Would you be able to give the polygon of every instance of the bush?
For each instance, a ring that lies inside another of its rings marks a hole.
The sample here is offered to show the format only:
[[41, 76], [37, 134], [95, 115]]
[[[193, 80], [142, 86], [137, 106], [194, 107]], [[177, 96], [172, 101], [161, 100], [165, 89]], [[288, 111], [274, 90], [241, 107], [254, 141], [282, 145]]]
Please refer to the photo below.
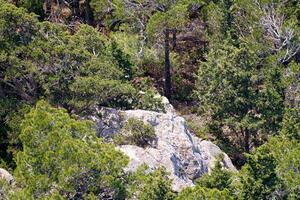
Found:
[[206, 127], [202, 127], [202, 126], [196, 123], [191, 120], [189, 120], [188, 121], [187, 120], [188, 126], [193, 133], [198, 137], [206, 140], [210, 138], [209, 137], [207, 133], [208, 131]]
[[168, 174], [164, 168], [159, 168], [153, 171], [149, 172], [149, 167], [145, 165], [141, 165], [136, 171], [131, 174], [130, 175], [128, 180], [129, 184], [128, 185], [128, 195], [129, 199], [150, 200], [170, 200], [175, 198], [175, 194], [172, 190], [171, 185], [171, 181], [168, 177]]
[[149, 110], [159, 112], [165, 112], [164, 105], [163, 105], [161, 96], [152, 89], [150, 89], [143, 92], [141, 91], [137, 93], [135, 102], [134, 103], [133, 108], [136, 109]]
[[44, 101], [39, 101], [36, 106], [27, 114], [25, 119], [21, 122], [21, 130], [20, 139], [23, 145], [23, 150], [18, 153], [16, 159], [17, 167], [14, 174], [17, 182], [20, 189], [15, 191], [10, 199], [78, 199], [83, 199], [83, 195], [92, 194], [109, 196], [115, 200], [123, 196], [122, 182], [123, 168], [128, 164], [128, 159], [122, 153], [118, 151], [111, 144], [106, 144], [100, 139], [96, 137], [93, 125], [90, 121], [80, 121], [73, 118], [63, 109], [57, 109], [52, 107]]
[[210, 173], [205, 174], [196, 181], [198, 186], [199, 184], [201, 187], [210, 188], [212, 189], [215, 188], [219, 190], [229, 189], [232, 182], [233, 176], [234, 174], [230, 171], [228, 169], [224, 169], [221, 163], [221, 162], [223, 159], [222, 155], [216, 162], [216, 164], [215, 166]]
[[149, 77], [140, 77], [142, 78], [137, 78], [132, 81], [132, 83], [137, 90], [138, 91], [135, 96], [133, 104], [133, 109], [138, 109], [149, 110], [159, 112], [165, 112], [163, 102], [162, 104], [162, 99], [158, 91], [156, 90], [154, 80]]
[[70, 89], [74, 95], [74, 97], [69, 103], [72, 107], [76, 109], [77, 113], [87, 112], [91, 109], [94, 109], [94, 106], [97, 105], [126, 109], [127, 108], [131, 108], [132, 101], [134, 94], [135, 96], [136, 91], [131, 85], [127, 83], [123, 83], [122, 81], [118, 80], [103, 79], [99, 77], [95, 76], [96, 77], [80, 77], [75, 80], [74, 84], [70, 85]]
[[155, 132], [153, 127], [144, 123], [143, 121], [137, 119], [131, 118], [126, 122], [126, 123], [122, 130], [121, 130], [119, 135], [115, 137], [114, 141], [118, 144], [126, 145], [125, 144], [135, 145], [143, 147], [150, 146], [155, 142], [156, 138]]
[[300, 140], [300, 108], [286, 108], [282, 125], [283, 125], [281, 132], [281, 134], [286, 136], [292, 139]]
[[222, 191], [214, 188], [215, 189], [206, 188], [198, 185], [192, 188], [191, 187], [183, 190], [178, 196], [176, 199], [177, 200], [196, 200], [194, 199], [201, 200], [231, 200], [233, 199], [227, 189], [223, 190]]

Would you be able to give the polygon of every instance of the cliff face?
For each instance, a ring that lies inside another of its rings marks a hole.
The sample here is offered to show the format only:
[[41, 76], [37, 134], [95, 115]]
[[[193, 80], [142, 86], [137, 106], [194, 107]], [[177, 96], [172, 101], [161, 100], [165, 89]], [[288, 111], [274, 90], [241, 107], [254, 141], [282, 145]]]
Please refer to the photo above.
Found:
[[219, 147], [209, 141], [202, 140], [196, 137], [189, 131], [185, 120], [181, 117], [177, 116], [172, 106], [165, 101], [166, 109], [167, 113], [161, 113], [142, 110], [134, 110], [120, 111], [112, 109], [103, 108], [97, 111], [97, 112], [102, 114], [90, 116], [97, 124], [97, 135], [109, 140], [110, 136], [114, 134], [118, 134], [118, 132], [125, 122], [130, 118], [135, 118], [141, 120], [154, 127], [157, 138], [157, 144], [152, 147], [143, 148], [132, 145], [125, 145], [119, 146], [119, 149], [130, 158], [130, 162], [126, 169], [126, 170], [131, 171], [143, 164], [147, 164], [152, 170], [163, 165], [170, 174], [170, 178], [173, 179], [173, 189], [179, 191], [185, 187], [192, 186], [194, 185], [193, 181], [209, 171], [214, 165], [219, 156], [222, 156], [222, 163], [224, 167], [232, 170], [236, 170], [230, 159], [225, 153], [221, 151]]

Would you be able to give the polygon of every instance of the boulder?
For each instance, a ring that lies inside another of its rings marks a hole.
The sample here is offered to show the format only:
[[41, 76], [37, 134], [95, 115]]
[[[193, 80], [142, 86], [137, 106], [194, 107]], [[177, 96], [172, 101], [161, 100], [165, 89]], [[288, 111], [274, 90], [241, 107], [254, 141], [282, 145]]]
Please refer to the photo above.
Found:
[[6, 180], [9, 184], [13, 184], [15, 182], [13, 176], [6, 170], [2, 168], [0, 168], [0, 179], [2, 179]]
[[120, 129], [129, 118], [135, 118], [141, 120], [154, 127], [157, 138], [157, 144], [153, 147], [144, 148], [133, 145], [123, 145], [118, 147], [121, 151], [129, 157], [130, 161], [126, 169], [129, 171], [133, 171], [143, 164], [147, 164], [151, 169], [155, 169], [159, 167], [165, 167], [168, 172], [170, 177], [173, 181], [172, 187], [175, 191], [179, 191], [186, 187], [193, 186], [195, 180], [211, 170], [214, 166], [216, 161], [221, 158], [224, 168], [228, 168], [230, 170], [236, 170], [228, 156], [216, 145], [209, 141], [202, 140], [191, 133], [188, 128], [185, 119], [177, 115], [172, 106], [165, 103], [168, 106], [165, 113], [160, 113], [151, 111], [139, 110], [130, 110], [122, 111], [106, 108], [97, 109], [97, 114], [91, 117], [96, 123], [97, 135], [103, 137], [107, 140], [112, 136], [118, 133]]

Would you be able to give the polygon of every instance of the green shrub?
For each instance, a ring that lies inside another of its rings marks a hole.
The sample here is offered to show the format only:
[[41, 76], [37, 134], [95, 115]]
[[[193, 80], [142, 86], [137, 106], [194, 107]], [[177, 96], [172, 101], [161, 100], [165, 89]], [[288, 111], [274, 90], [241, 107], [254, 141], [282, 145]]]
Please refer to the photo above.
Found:
[[52, 108], [46, 101], [40, 101], [31, 110], [21, 124], [21, 130], [20, 139], [23, 145], [23, 150], [18, 152], [16, 158], [17, 169], [13, 172], [20, 189], [15, 191], [9, 199], [74, 199], [83, 199], [83, 195], [92, 194], [99, 195], [108, 195], [113, 199], [120, 199], [123, 194], [123, 180], [120, 178], [123, 174], [123, 168], [128, 164], [128, 158], [124, 156], [121, 152], [117, 151], [113, 145], [104, 143], [101, 139], [97, 138], [94, 130], [93, 123], [89, 121], [77, 120], [73, 118], [63, 109]]
[[212, 169], [210, 173], [205, 174], [198, 179], [197, 180], [197, 185], [202, 186], [200, 187], [211, 188], [211, 189], [215, 188], [219, 190], [229, 189], [232, 182], [233, 176], [233, 172], [228, 170], [229, 169], [224, 169], [221, 163], [222, 160], [224, 155], [222, 153], [219, 159], [217, 159], [215, 167]]
[[153, 86], [155, 85], [154, 80], [149, 77], [140, 77], [142, 78], [137, 78], [132, 81], [132, 83], [137, 90], [138, 91], [135, 96], [133, 104], [133, 109], [138, 109], [149, 110], [159, 112], [165, 112], [163, 102], [162, 104], [162, 99], [159, 93], [155, 87]]
[[233, 199], [227, 189], [223, 190], [219, 190], [214, 188], [213, 189], [202, 187], [198, 185], [194, 187], [190, 187], [185, 189], [181, 192], [180, 193], [176, 199], [177, 200], [196, 200], [194, 199], [201, 200], [229, 200]]
[[283, 125], [282, 127], [281, 134], [286, 136], [292, 139], [300, 140], [300, 108], [288, 108], [290, 107], [286, 108], [282, 125]]
[[188, 121], [187, 121], [189, 129], [198, 137], [202, 138], [203, 139], [208, 139], [208, 136], [207, 131], [208, 131], [206, 127], [203, 127], [194, 122], [190, 120]]
[[161, 96], [153, 89], [149, 89], [144, 92], [141, 92], [141, 91], [137, 93], [135, 102], [134, 103], [133, 108], [136, 109], [149, 110], [159, 112], [165, 112], [164, 105], [163, 105]]
[[136, 171], [131, 174], [130, 175], [128, 179], [128, 195], [129, 199], [150, 200], [172, 200], [175, 198], [175, 194], [172, 190], [171, 185], [171, 181], [168, 177], [168, 173], [166, 172], [165, 168], [159, 168], [153, 171], [149, 172], [149, 167], [145, 165], [141, 165]]
[[115, 137], [114, 140], [117, 144], [126, 144], [135, 145], [139, 146], [144, 147], [151, 145], [152, 145], [156, 138], [155, 132], [153, 127], [144, 123], [143, 121], [136, 119], [132, 118], [128, 119], [128, 120], [118, 136]]

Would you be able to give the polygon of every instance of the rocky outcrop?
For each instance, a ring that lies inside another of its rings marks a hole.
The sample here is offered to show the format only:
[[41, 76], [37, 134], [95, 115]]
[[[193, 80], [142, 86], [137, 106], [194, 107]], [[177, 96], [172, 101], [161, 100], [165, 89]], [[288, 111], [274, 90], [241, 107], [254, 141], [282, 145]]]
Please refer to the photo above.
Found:
[[0, 179], [2, 179], [6, 180], [9, 184], [13, 184], [15, 182], [13, 176], [6, 170], [2, 168], [0, 168]]
[[167, 113], [161, 113], [142, 110], [135, 110], [119, 111], [112, 109], [103, 108], [97, 111], [101, 114], [92, 116], [92, 119], [97, 122], [97, 135], [109, 140], [110, 136], [118, 133], [124, 122], [130, 118], [134, 118], [139, 119], [154, 127], [157, 138], [157, 144], [153, 147], [142, 148], [134, 145], [123, 145], [118, 148], [130, 158], [130, 162], [126, 169], [127, 171], [133, 171], [143, 164], [147, 164], [152, 170], [163, 165], [170, 174], [170, 178], [173, 179], [173, 189], [179, 192], [182, 188], [194, 185], [194, 180], [209, 172], [213, 167], [217, 159], [221, 156], [223, 166], [228, 169], [235, 170], [235, 168], [227, 155], [219, 149], [220, 148], [211, 142], [203, 140], [194, 136], [188, 129], [186, 122], [183, 117], [177, 116], [171, 105], [164, 101]]

